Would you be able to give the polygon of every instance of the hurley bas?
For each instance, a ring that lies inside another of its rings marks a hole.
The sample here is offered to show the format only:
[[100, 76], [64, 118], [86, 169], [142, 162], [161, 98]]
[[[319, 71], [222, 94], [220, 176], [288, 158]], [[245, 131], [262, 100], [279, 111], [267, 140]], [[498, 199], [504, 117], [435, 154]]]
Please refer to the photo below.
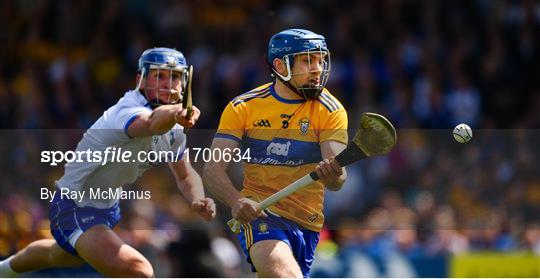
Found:
[[[87, 190], [73, 190], [65, 188], [62, 188], [58, 191], [61, 199], [69, 199], [81, 202], [86, 199], [93, 200], [134, 200], [151, 199], [150, 191], [139, 191], [131, 190], [127, 191], [120, 188], [108, 188], [104, 189], [100, 188], [91, 188]], [[43, 200], [49, 200], [51, 203], [57, 191], [53, 191], [46, 188], [41, 188], [41, 193], [40, 198]]]

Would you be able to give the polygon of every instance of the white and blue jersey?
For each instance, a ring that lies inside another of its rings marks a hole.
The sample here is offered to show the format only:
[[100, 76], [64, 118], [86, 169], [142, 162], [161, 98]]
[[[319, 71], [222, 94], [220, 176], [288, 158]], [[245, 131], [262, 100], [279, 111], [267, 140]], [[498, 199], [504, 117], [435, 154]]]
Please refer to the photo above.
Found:
[[[107, 110], [85, 133], [82, 139], [77, 146], [76, 151], [100, 152], [104, 155], [106, 148], [131, 152], [131, 156], [128, 162], [111, 161], [110, 154], [105, 164], [98, 160], [85, 160], [66, 163], [64, 175], [56, 182], [57, 190], [54, 198], [50, 205], [51, 230], [59, 245], [72, 254], [77, 255], [73, 247], [77, 239], [85, 231], [96, 224], [103, 224], [112, 228], [120, 220], [120, 213], [118, 205], [119, 195], [109, 195], [105, 198], [92, 198], [89, 194], [90, 190], [95, 191], [105, 191], [121, 189], [124, 184], [133, 183], [146, 170], [151, 167], [150, 163], [140, 161], [137, 155], [142, 151], [146, 154], [151, 151], [171, 151], [175, 154], [182, 154], [186, 144], [186, 138], [182, 130], [184, 128], [177, 123], [168, 133], [153, 136], [133, 138], [128, 135], [127, 131], [130, 124], [142, 113], [151, 113], [151, 109], [145, 97], [138, 91], [133, 90], [127, 92], [118, 102]], [[84, 192], [85, 196], [81, 200], [61, 198], [58, 190], [65, 188], [71, 191]], [[181, 160], [181, 156], [176, 158]]]

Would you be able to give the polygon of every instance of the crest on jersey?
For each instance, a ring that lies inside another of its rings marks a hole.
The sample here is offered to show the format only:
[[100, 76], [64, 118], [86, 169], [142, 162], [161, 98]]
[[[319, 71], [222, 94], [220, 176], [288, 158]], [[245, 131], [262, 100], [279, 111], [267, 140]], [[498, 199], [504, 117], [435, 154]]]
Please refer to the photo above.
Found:
[[268, 225], [265, 223], [263, 222], [259, 224], [258, 227], [259, 231], [262, 233], [266, 232], [268, 229]]
[[300, 119], [299, 123], [300, 129], [301, 136], [302, 135], [306, 135], [309, 129], [309, 126], [310, 122], [308, 118], [307, 117], [303, 117], [305, 118]]
[[170, 136], [169, 141], [170, 146], [172, 146], [175, 142], [175, 135], [173, 130], [172, 129], [169, 133]]

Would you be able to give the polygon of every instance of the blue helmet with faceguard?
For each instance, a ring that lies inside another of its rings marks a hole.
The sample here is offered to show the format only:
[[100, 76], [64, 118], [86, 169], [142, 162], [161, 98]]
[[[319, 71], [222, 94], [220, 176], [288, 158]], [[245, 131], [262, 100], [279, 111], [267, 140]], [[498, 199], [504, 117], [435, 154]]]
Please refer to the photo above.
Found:
[[[185, 89], [187, 85], [188, 77], [189, 73], [186, 59], [180, 51], [170, 48], [159, 47], [145, 50], [138, 61], [138, 73], [142, 74], [136, 89], [138, 91], [144, 79], [145, 83], [146, 82], [148, 74], [151, 70], [164, 71], [169, 71], [169, 80], [170, 86], [168, 90], [171, 91], [168, 104], [176, 104], [181, 100], [180, 91], [173, 90], [173, 77], [172, 73], [173, 71], [181, 73], [182, 84], [182, 88]], [[146, 91], [145, 91], [148, 101], [153, 108], [165, 104], [157, 98], [149, 99]], [[160, 88], [150, 88], [145, 85], [144, 88], [160, 91]], [[157, 75], [158, 80], [157, 84], [159, 84], [159, 80], [160, 74]]]
[[[308, 30], [302, 29], [289, 29], [280, 32], [271, 37], [268, 47], [267, 61], [271, 67], [274, 75], [293, 91], [306, 99], [313, 99], [317, 98], [324, 88], [330, 73], [330, 54], [324, 36], [320, 35]], [[311, 54], [322, 54], [320, 73], [320, 77], [317, 82], [308, 81], [308, 84], [291, 84], [291, 78], [296, 74], [303, 74], [301, 73], [293, 73], [291, 69], [293, 68], [295, 55], [307, 54], [309, 58]], [[273, 62], [276, 58], [281, 59], [284, 63], [287, 69], [286, 75], [281, 74], [273, 67]]]

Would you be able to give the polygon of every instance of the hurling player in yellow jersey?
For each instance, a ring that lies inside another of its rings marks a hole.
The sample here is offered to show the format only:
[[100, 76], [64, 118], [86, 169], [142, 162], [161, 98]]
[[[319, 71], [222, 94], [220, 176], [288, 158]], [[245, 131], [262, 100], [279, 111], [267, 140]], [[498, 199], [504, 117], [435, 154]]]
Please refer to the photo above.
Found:
[[[346, 179], [346, 171], [334, 161], [334, 157], [346, 148], [347, 140], [347, 114], [341, 103], [324, 88], [330, 72], [330, 54], [323, 36], [304, 29], [288, 29], [274, 35], [269, 42], [267, 58], [276, 81], [256, 88], [233, 99], [224, 110], [211, 148], [232, 149], [240, 146], [249, 151], [251, 159], [244, 162], [244, 184], [241, 192], [237, 191], [226, 173], [228, 162], [224, 161], [206, 163], [204, 171], [204, 179], [210, 191], [232, 209], [232, 216], [243, 224], [239, 239], [248, 261], [260, 277], [308, 277], [324, 219], [322, 211], [323, 205], [324, 189], [339, 190]], [[257, 203], [315, 169], [321, 179], [312, 185], [289, 196], [263, 212], [256, 209]]]

